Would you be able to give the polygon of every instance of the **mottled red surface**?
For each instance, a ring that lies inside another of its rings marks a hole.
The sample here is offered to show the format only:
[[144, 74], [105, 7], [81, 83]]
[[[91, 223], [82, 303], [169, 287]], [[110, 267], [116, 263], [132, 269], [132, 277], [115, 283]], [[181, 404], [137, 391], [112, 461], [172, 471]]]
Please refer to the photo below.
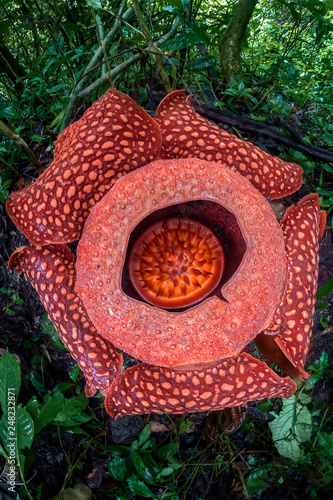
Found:
[[20, 247], [11, 256], [8, 267], [16, 272], [23, 272], [30, 279], [61, 338], [73, 357], [77, 362], [87, 379], [86, 390], [87, 396], [93, 396], [98, 390], [106, 394], [114, 377], [121, 374], [123, 361], [122, 355], [117, 352], [110, 343], [101, 337], [89, 318], [80, 298], [77, 294], [75, 284], [75, 272], [74, 265], [75, 257], [66, 245], [49, 245], [45, 247]]
[[281, 378], [264, 363], [259, 361], [248, 354], [243, 353], [239, 356], [222, 361], [211, 367], [201, 370], [177, 371], [145, 364], [137, 365], [128, 369], [114, 381], [106, 398], [106, 408], [111, 415], [118, 417], [128, 414], [140, 414], [153, 411], [157, 412], [161, 411], [175, 413], [214, 410], [240, 405], [248, 401], [270, 397], [278, 397], [289, 398], [295, 391], [297, 386], [289, 377]]
[[272, 324], [269, 328], [267, 333], [275, 332], [279, 334], [273, 339], [287, 358], [299, 372], [300, 377], [308, 377], [304, 369], [310, 338], [312, 326], [312, 320], [315, 306], [318, 275], [318, 264], [319, 260], [318, 253], [319, 247], [318, 240], [321, 230], [322, 212], [320, 212], [320, 204], [317, 194], [310, 194], [302, 199], [297, 205], [289, 207], [280, 223], [283, 231], [286, 244], [287, 258], [287, 281], [280, 305], [277, 309]]
[[[94, 324], [98, 325], [99, 332], [117, 347], [137, 358], [148, 363], [172, 367], [200, 365], [238, 354], [270, 321], [280, 300], [284, 284], [286, 264], [285, 249], [282, 232], [268, 203], [247, 180], [223, 166], [196, 159], [180, 160], [159, 160], [122, 178], [91, 213], [87, 221], [77, 252], [77, 283], [78, 291]], [[223, 300], [215, 296], [181, 313], [171, 313], [129, 297], [121, 288], [121, 277], [130, 233], [144, 218], [154, 210], [182, 202], [202, 199], [211, 200], [221, 205], [235, 215], [247, 245], [247, 250], [239, 267], [222, 289]]]
[[82, 118], [69, 127], [60, 135], [56, 144], [53, 164], [34, 183], [21, 190], [11, 194], [6, 206], [8, 213], [13, 221], [29, 240], [36, 245], [44, 245], [50, 243], [67, 243], [78, 239], [90, 210], [110, 189], [118, 179], [130, 171], [158, 158], [161, 145], [161, 136], [159, 128], [154, 120], [128, 96], [114, 89], [108, 91], [86, 111]]
[[[281, 379], [263, 363], [242, 351], [253, 338], [263, 354], [297, 379], [307, 376], [304, 367], [311, 328], [318, 267], [318, 236], [322, 233], [324, 221], [316, 195], [310, 195], [288, 209], [279, 227], [269, 204], [244, 175], [266, 195], [275, 198], [295, 191], [301, 184], [301, 169], [296, 164], [289, 165], [226, 133], [196, 115], [179, 91], [168, 96], [159, 107], [158, 114], [164, 138], [163, 155], [194, 156], [216, 160], [219, 164], [197, 159], [157, 160], [122, 177], [127, 172], [158, 157], [161, 139], [157, 123], [128, 97], [113, 90], [105, 95], [86, 112], [83, 118], [66, 129], [57, 142], [54, 163], [33, 185], [11, 196], [7, 206], [12, 219], [31, 241], [45, 246], [19, 247], [10, 258], [9, 266], [17, 272], [23, 271], [30, 279], [60, 335], [87, 378], [86, 394], [92, 395], [98, 390], [107, 395], [107, 410], [113, 415], [147, 413], [151, 411], [192, 412], [238, 405], [250, 400], [276, 396], [289, 397], [297, 388], [290, 378]], [[131, 290], [125, 268], [128, 264], [127, 247], [151, 224], [169, 217], [189, 217], [208, 226], [218, 238], [224, 249], [226, 268], [217, 289], [201, 302], [185, 310], [169, 311], [148, 304]], [[93, 205], [78, 248], [77, 276], [74, 264], [74, 256], [64, 244], [51, 244], [76, 240]], [[122, 356], [117, 347], [145, 362], [122, 372]]]
[[157, 121], [161, 128], [163, 140], [161, 154], [161, 158], [198, 158], [219, 163], [237, 171], [244, 176], [265, 196], [272, 199], [277, 199], [297, 191], [302, 186], [302, 168], [294, 163], [288, 163], [261, 150], [250, 143], [242, 140], [211, 123], [196, 113], [189, 103], [191, 98], [184, 99], [185, 90], [177, 90], [166, 96], [159, 105], [156, 113]]

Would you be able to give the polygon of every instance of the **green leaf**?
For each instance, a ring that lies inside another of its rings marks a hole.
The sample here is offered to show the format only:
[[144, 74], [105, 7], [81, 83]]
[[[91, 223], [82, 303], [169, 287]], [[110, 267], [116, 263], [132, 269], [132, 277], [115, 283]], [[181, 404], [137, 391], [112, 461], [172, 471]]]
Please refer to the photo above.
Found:
[[315, 307], [316, 312], [318, 310], [323, 310], [327, 308], [330, 304], [331, 303], [325, 302], [323, 303], [317, 304]]
[[148, 425], [146, 425], [141, 432], [139, 438], [139, 446], [140, 448], [144, 446], [147, 442], [149, 439], [151, 435], [150, 426]]
[[[4, 413], [0, 421], [0, 435], [3, 443], [9, 455], [11, 449], [15, 449], [17, 454], [19, 450], [25, 448], [25, 447], [30, 448], [34, 437], [34, 423], [32, 418], [25, 408], [17, 406], [14, 412], [8, 411]], [[13, 415], [14, 413], [14, 420], [12, 420]]]
[[0, 442], [0, 452], [5, 459], [7, 462], [9, 458], [7, 453], [1, 444]]
[[153, 497], [153, 494], [147, 486], [141, 481], [134, 476], [132, 476], [126, 480], [130, 489], [133, 493], [142, 496], [146, 498], [151, 497]]
[[325, 451], [326, 455], [329, 457], [333, 458], [333, 435], [325, 432], [320, 432], [317, 434], [318, 444], [323, 451]]
[[3, 412], [5, 413], [10, 405], [7, 404], [17, 400], [17, 398], [21, 384], [21, 373], [20, 366], [17, 360], [13, 355], [7, 352], [0, 357], [0, 378], [1, 382], [0, 387], [0, 404]]
[[36, 396], [32, 396], [30, 400], [28, 402], [26, 406], [26, 408], [28, 412], [31, 416], [33, 418], [34, 422], [36, 421], [40, 412], [40, 406]]
[[139, 455], [138, 457], [138, 455], [134, 457], [133, 463], [139, 475], [140, 476], [150, 484], [155, 484], [153, 476], [148, 467]]
[[45, 404], [40, 405], [38, 415], [35, 421], [35, 430], [36, 434], [41, 431], [44, 427], [55, 420], [55, 418], [63, 407], [64, 405], [65, 398], [63, 394], [58, 391], [55, 395], [47, 397]]
[[102, 9], [102, 7], [101, 0], [86, 0], [87, 4], [92, 7], [98, 9]]
[[207, 43], [201, 36], [194, 32], [188, 32], [184, 34], [179, 34], [167, 41], [163, 45], [163, 50], [165, 51], [172, 50], [177, 51], [175, 50], [180, 50], [187, 47], [193, 47], [193, 48], [197, 45], [201, 43]]
[[179, 426], [179, 432], [178, 430], [179, 435], [186, 434], [189, 429], [193, 427], [194, 424], [193, 421], [189, 420], [185, 420], [187, 421], [182, 421]]
[[246, 478], [246, 486], [248, 491], [250, 495], [254, 495], [260, 492], [262, 489], [265, 483], [268, 479], [270, 477], [271, 473], [270, 467], [265, 467], [265, 466], [250, 473]]
[[80, 369], [79, 365], [76, 364], [69, 372], [70, 379], [74, 382], [76, 381], [80, 371]]
[[109, 462], [108, 466], [108, 470], [110, 474], [114, 479], [118, 481], [122, 481], [125, 477], [127, 469], [126, 463], [125, 459], [116, 454], [113, 459]]
[[325, 372], [326, 372], [329, 365], [328, 356], [327, 352], [324, 349], [321, 354], [319, 359], [315, 360], [313, 364], [311, 364], [308, 368], [311, 373], [312, 373], [311, 377], [306, 383], [306, 387], [313, 387], [322, 377]]
[[333, 275], [328, 282], [322, 287], [318, 290], [316, 294], [316, 298], [319, 299], [328, 296], [333, 290]]
[[200, 57], [195, 58], [192, 63], [193, 68], [199, 71], [202, 70], [206, 69], [214, 65], [216, 61], [216, 57], [207, 54], [207, 55]]
[[[62, 422], [75, 416], [79, 414], [88, 406], [89, 400], [83, 392], [77, 396], [74, 396], [68, 399], [66, 399], [62, 409], [56, 416], [55, 421]], [[60, 392], [56, 394], [61, 394]]]
[[59, 334], [55, 328], [53, 324], [46, 314], [42, 317], [41, 326], [42, 333], [43, 333], [50, 336], [53, 343], [55, 347], [62, 350], [67, 351], [67, 349], [61, 340]]
[[171, 467], [164, 467], [161, 472], [156, 476], [156, 481], [159, 481], [168, 476], [172, 475], [174, 473], [174, 469]]
[[275, 445], [279, 453], [283, 456], [291, 459], [296, 462], [302, 458], [303, 452], [300, 446], [300, 443], [309, 441], [311, 437], [312, 427], [312, 419], [311, 414], [305, 405], [298, 402], [294, 394], [290, 399], [283, 399], [283, 408], [279, 416], [275, 416], [274, 420], [268, 424], [269, 425]]
[[0, 33], [5, 33], [9, 31], [12, 27], [12, 21], [10, 20], [2, 20], [4, 21], [0, 21]]

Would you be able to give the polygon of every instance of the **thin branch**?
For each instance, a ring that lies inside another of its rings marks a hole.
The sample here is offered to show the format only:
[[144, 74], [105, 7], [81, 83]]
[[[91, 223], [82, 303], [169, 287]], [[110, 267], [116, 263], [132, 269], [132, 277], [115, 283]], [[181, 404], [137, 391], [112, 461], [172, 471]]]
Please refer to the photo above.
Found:
[[139, 6], [138, 0], [132, 0], [134, 11], [139, 23], [143, 33], [143, 35], [146, 40], [148, 44], [148, 48], [151, 50], [152, 56], [162, 78], [166, 92], [169, 93], [173, 90], [169, 77], [164, 67], [161, 56], [163, 55], [162, 51], [158, 50], [157, 46], [154, 43], [149, 29], [147, 23], [146, 23]]
[[4, 133], [9, 139], [13, 141], [19, 146], [23, 149], [26, 154], [31, 162], [35, 167], [38, 173], [39, 174], [43, 173], [43, 170], [35, 154], [23, 139], [23, 138], [11, 130], [4, 122], [0, 120], [0, 131]]
[[0, 170], [3, 171], [8, 171], [14, 174], [19, 176], [20, 174], [15, 168], [10, 165], [1, 157], [0, 158]]
[[98, 41], [100, 47], [102, 47], [104, 59], [104, 63], [102, 66], [102, 74], [106, 74], [106, 71], [105, 66], [107, 66], [107, 73], [109, 77], [109, 84], [111, 88], [113, 85], [113, 80], [111, 74], [111, 69], [110, 65], [106, 51], [105, 45], [103, 45], [102, 40], [104, 38], [103, 29], [102, 23], [99, 14], [95, 14], [94, 9], [93, 11], [93, 15], [95, 22]]
[[[106, 74], [98, 79], [79, 93], [78, 97], [82, 98], [85, 97], [101, 86], [106, 83], [108, 78]], [[128, 67], [138, 60], [140, 57], [140, 53], [134, 55], [130, 58], [111, 70], [111, 74], [113, 78], [124, 71]], [[166, 41], [170, 39], [174, 35], [177, 30], [181, 18], [177, 17], [174, 22], [169, 32], [162, 36], [159, 40], [155, 42], [155, 46], [159, 47], [161, 45]], [[146, 47], [143, 51], [150, 51]]]
[[103, 46], [105, 51], [107, 47], [110, 44], [117, 32], [120, 26], [122, 21], [130, 18], [133, 13], [133, 7], [131, 6], [127, 9], [123, 15], [121, 15], [125, 2], [125, 0], [120, 9], [115, 22], [112, 28], [106, 36], [101, 42], [101, 44], [95, 52], [76, 85], [71, 94], [70, 99], [63, 118], [61, 126], [61, 130], [63, 130], [67, 123], [71, 112], [75, 103], [87, 80], [89, 76], [90, 72], [98, 63], [103, 54]]

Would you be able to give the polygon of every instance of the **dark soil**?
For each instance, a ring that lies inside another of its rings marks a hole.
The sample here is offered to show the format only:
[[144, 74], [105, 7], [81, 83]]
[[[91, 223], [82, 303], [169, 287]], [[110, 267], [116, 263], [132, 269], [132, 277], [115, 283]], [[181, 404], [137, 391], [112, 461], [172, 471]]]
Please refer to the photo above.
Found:
[[[244, 498], [240, 470], [246, 476], [256, 468], [274, 461], [277, 471], [283, 471], [283, 476], [272, 473], [272, 477], [265, 482], [262, 493], [252, 498], [275, 500], [291, 498], [305, 499], [312, 498], [328, 498], [330, 486], [321, 486], [321, 477], [316, 481], [316, 470], [311, 477], [304, 473], [301, 466], [287, 467], [290, 462], [280, 457], [269, 436], [267, 421], [271, 418], [269, 414], [260, 411], [255, 403], [251, 403], [247, 409], [243, 409], [242, 415], [248, 416], [244, 424], [223, 441], [217, 437], [232, 420], [226, 411], [221, 420], [221, 412], [188, 415], [193, 422], [192, 427], [179, 437], [179, 460], [184, 463], [196, 454], [199, 460], [192, 460], [191, 464], [177, 480], [175, 488], [181, 498], [190, 500]], [[7, 348], [21, 358], [22, 374], [22, 386], [19, 402], [25, 405], [34, 394], [39, 398], [61, 382], [70, 382], [69, 371], [75, 364], [69, 353], [54, 346], [48, 335], [42, 332], [41, 321], [45, 313], [38, 296], [24, 276], [7, 271], [7, 263], [12, 252], [18, 247], [29, 243], [8, 218], [4, 206], [0, 204], [0, 288], [8, 293], [0, 292], [0, 348]], [[92, 444], [83, 459], [81, 465], [73, 469], [68, 485], [72, 487], [79, 481], [91, 489], [94, 499], [116, 498], [109, 491], [117, 485], [107, 472], [107, 464], [111, 457], [111, 453], [105, 453], [105, 446], [116, 443], [128, 445], [137, 438], [144, 425], [151, 419], [169, 427], [171, 419], [178, 425], [180, 417], [160, 415], [125, 417], [116, 421], [107, 415], [101, 404], [102, 400], [95, 397], [90, 400], [89, 410], [95, 413], [95, 423], [106, 427], [108, 433], [97, 440], [101, 445]], [[40, 485], [44, 485], [41, 499], [50, 499], [60, 491], [69, 468], [69, 458], [73, 462], [84, 449], [80, 443], [82, 436], [68, 433], [44, 432], [33, 444], [35, 459], [26, 478], [32, 493]], [[333, 363], [333, 309], [332, 304], [324, 311], [319, 311], [315, 313], [313, 334], [307, 363], [313, 363], [325, 348], [329, 358], [330, 368], [326, 376], [316, 384], [313, 395], [319, 407], [330, 408], [332, 404], [333, 381], [332, 377]], [[320, 257], [319, 288], [333, 276], [333, 238], [331, 229], [327, 229], [320, 243]], [[279, 151], [279, 145], [260, 138], [251, 137], [252, 142], [275, 154]], [[297, 193], [282, 203], [289, 205], [308, 193], [306, 186]], [[171, 430], [153, 434], [158, 441], [168, 440]], [[15, 304], [12, 298], [16, 293], [24, 301], [22, 305]], [[0, 484], [0, 498], [6, 498], [4, 486]], [[82, 391], [84, 387], [83, 376], [78, 378]], [[87, 428], [87, 432], [95, 436], [96, 430]], [[0, 456], [0, 471], [4, 465], [4, 459]], [[156, 499], [163, 490], [156, 489]], [[333, 296], [323, 299], [329, 303]]]

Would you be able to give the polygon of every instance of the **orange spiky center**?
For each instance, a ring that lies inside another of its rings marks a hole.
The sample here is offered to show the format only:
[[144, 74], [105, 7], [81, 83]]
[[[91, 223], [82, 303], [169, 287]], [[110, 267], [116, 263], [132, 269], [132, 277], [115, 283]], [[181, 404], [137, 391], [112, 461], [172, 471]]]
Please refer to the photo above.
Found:
[[213, 232], [206, 226], [193, 220], [182, 218], [171, 218], [166, 221], [158, 221], [147, 229], [136, 241], [131, 252], [129, 262], [129, 273], [133, 286], [141, 297], [147, 302], [158, 307], [168, 309], [177, 309], [193, 305], [207, 297], [216, 287], [220, 281], [224, 270], [224, 253], [220, 242]]

